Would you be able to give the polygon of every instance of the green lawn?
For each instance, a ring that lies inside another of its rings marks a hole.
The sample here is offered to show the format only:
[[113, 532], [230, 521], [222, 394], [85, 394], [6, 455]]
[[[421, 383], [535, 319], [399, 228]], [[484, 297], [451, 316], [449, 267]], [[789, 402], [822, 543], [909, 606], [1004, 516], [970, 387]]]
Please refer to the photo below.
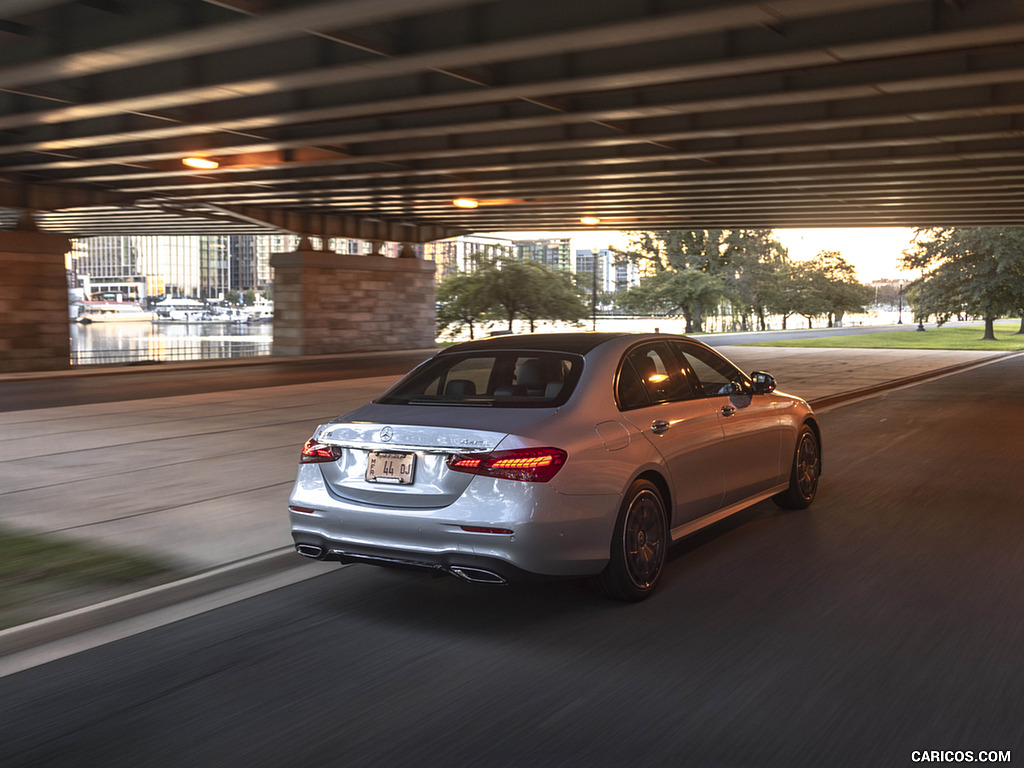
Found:
[[8, 627], [179, 578], [186, 575], [147, 557], [120, 553], [47, 536], [28, 535], [0, 527], [0, 628]]
[[995, 327], [996, 341], [984, 341], [982, 337], [984, 330], [982, 326], [929, 328], [923, 332], [911, 330], [852, 335], [838, 335], [809, 339], [797, 339], [774, 342], [757, 342], [749, 346], [759, 346], [825, 348], [917, 349], [934, 349], [1000, 351], [1015, 351], [1024, 350], [1024, 336], [1017, 333], [1020, 328], [1019, 321], [997, 323]]

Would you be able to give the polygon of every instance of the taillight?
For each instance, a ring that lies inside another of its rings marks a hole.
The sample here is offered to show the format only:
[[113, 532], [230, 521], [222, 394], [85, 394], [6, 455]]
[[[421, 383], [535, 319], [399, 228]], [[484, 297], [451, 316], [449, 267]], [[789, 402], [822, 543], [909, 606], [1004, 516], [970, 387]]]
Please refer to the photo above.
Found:
[[341, 450], [336, 446], [323, 443], [313, 438], [307, 441], [303, 447], [300, 458], [300, 463], [313, 463], [332, 462], [338, 460], [341, 456]]
[[551, 480], [561, 468], [567, 456], [566, 452], [557, 448], [546, 447], [542, 448], [529, 448], [483, 453], [462, 454], [450, 456], [447, 462], [449, 468], [455, 471], [513, 480], [531, 482], [546, 482]]

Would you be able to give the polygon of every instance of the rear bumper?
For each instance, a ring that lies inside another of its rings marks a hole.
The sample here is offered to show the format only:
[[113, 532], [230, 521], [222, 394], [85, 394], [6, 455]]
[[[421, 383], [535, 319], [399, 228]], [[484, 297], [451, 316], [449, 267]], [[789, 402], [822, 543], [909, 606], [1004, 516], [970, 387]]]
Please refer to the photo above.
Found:
[[[475, 477], [467, 493], [444, 508], [372, 507], [337, 498], [319, 483], [302, 481], [318, 476], [307, 472], [297, 483], [289, 501], [291, 530], [296, 547], [305, 546], [304, 555], [343, 562], [356, 562], [450, 573], [464, 577], [471, 567], [497, 575], [492, 581], [520, 581], [538, 576], [549, 577], [585, 576], [599, 573], [607, 564], [619, 500], [611, 495], [560, 495], [547, 484]], [[487, 575], [469, 580], [489, 580]]]
[[474, 583], [498, 585], [527, 582], [550, 578], [526, 571], [498, 558], [480, 556], [459, 552], [434, 553], [412, 552], [332, 541], [323, 537], [306, 533], [292, 532], [297, 552], [301, 555], [318, 560], [339, 562], [344, 564], [361, 563], [390, 568], [428, 572], [438, 575], [450, 575]]

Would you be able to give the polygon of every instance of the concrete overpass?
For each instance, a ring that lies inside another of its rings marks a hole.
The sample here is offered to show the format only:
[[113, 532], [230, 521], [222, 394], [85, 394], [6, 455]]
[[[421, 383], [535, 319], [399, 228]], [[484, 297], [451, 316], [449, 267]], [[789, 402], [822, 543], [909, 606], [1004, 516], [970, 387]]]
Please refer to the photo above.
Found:
[[[11, 263], [37, 263], [65, 237], [106, 234], [259, 233], [269, 231], [414, 243], [475, 231], [581, 228], [582, 216], [607, 229], [860, 226], [1001, 225], [1024, 224], [1024, 5], [1017, 0], [644, 0], [40, 0], [0, 2], [0, 238], [0, 254], [22, 254]], [[185, 157], [204, 158], [217, 166], [199, 170], [181, 164]], [[25, 278], [35, 285], [52, 285], [57, 270]], [[456, 198], [475, 200], [475, 209], [452, 205]]]

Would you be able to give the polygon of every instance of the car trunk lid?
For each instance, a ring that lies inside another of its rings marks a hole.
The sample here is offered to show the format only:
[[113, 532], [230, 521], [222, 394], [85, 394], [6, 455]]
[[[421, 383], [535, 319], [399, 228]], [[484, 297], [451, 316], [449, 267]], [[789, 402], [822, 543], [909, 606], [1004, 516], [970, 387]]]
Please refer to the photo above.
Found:
[[432, 508], [444, 507], [456, 500], [466, 489], [473, 476], [449, 470], [447, 462], [450, 455], [491, 451], [506, 437], [507, 432], [473, 428], [444, 427], [415, 424], [371, 424], [355, 422], [339, 422], [325, 425], [318, 431], [317, 440], [341, 449], [338, 461], [320, 464], [325, 481], [332, 492], [347, 500], [378, 506]]

